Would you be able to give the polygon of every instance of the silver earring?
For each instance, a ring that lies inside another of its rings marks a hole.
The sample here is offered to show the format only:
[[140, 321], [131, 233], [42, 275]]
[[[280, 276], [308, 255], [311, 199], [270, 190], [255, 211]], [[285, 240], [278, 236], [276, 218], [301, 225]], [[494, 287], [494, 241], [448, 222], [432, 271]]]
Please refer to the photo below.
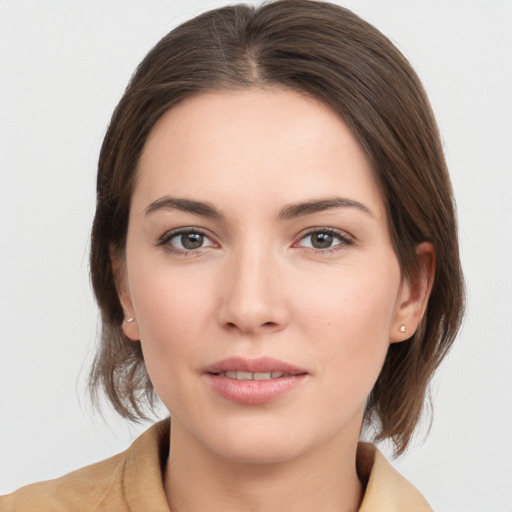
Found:
[[126, 319], [125, 323], [131, 323], [135, 321], [135, 319], [133, 318], [129, 318], [127, 319]]
[[405, 325], [401, 325], [399, 329], [400, 332], [402, 333], [406, 333], [407, 330], [406, 329]]

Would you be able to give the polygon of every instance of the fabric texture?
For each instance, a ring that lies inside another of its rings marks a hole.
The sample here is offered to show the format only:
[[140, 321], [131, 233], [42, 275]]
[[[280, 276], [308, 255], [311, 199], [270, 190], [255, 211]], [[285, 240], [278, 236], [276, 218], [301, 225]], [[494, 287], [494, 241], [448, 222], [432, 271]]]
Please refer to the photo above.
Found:
[[[163, 486], [163, 471], [169, 448], [170, 421], [166, 420], [157, 423], [135, 440], [127, 450], [113, 457], [70, 473], [58, 479], [28, 485], [11, 494], [0, 497], [0, 512], [129, 512], [170, 512]], [[386, 461], [385, 457], [370, 443], [359, 443], [357, 455], [357, 468], [358, 474], [366, 489], [359, 512], [431, 512], [432, 510], [421, 494]]]

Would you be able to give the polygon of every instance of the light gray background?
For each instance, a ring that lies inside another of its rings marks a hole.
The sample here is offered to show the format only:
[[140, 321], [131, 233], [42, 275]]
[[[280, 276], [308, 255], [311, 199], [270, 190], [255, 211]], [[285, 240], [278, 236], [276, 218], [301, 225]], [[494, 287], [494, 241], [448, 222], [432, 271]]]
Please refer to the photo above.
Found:
[[[105, 409], [105, 420], [92, 410], [85, 391], [85, 379], [95, 343], [97, 319], [88, 280], [88, 236], [94, 208], [95, 165], [102, 137], [112, 111], [137, 63], [157, 40], [179, 22], [223, 2], [200, 0], [78, 1], [0, 0], [0, 495], [26, 483], [54, 477], [123, 450], [146, 425], [132, 427]], [[512, 250], [511, 179], [512, 113], [512, 2], [508, 0], [441, 0], [417, 1], [349, 0], [341, 2], [381, 29], [407, 55], [425, 83], [440, 124], [459, 207], [462, 255], [468, 286], [468, 316], [455, 348], [437, 374], [433, 387], [435, 418], [428, 440], [394, 464], [422, 490], [437, 512], [512, 512], [512, 339], [511, 328]]]

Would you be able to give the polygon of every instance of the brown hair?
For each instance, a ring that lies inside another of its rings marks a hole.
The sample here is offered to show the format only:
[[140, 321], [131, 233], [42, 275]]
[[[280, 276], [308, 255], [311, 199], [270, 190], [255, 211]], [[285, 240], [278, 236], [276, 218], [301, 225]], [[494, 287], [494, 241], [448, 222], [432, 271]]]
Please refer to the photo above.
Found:
[[419, 269], [415, 248], [422, 241], [432, 242], [436, 255], [436, 275], [427, 310], [419, 329], [407, 342], [391, 344], [382, 371], [367, 401], [365, 423], [375, 428], [377, 439], [392, 438], [398, 454], [404, 451], [419, 420], [430, 379], [451, 345], [460, 325], [464, 304], [463, 281], [459, 258], [453, 197], [436, 123], [423, 87], [408, 62], [386, 37], [373, 27], [346, 9], [327, 3], [304, 0], [280, 0], [257, 7], [235, 5], [207, 12], [174, 29], [157, 44], [139, 65], [114, 113], [100, 152], [97, 182], [97, 207], [92, 231], [91, 262], [92, 283], [102, 316], [101, 343], [91, 371], [90, 386], [94, 397], [101, 386], [120, 415], [133, 420], [144, 417], [144, 407], [153, 405], [155, 397], [145, 366], [140, 345], [127, 339], [122, 332], [123, 312], [118, 298], [111, 262], [111, 251], [124, 252], [131, 195], [140, 156], [147, 138], [158, 119], [169, 109], [191, 95], [219, 89], [278, 86], [302, 92], [327, 104], [346, 122], [367, 154], [387, 207], [392, 239], [404, 278], [413, 278]]

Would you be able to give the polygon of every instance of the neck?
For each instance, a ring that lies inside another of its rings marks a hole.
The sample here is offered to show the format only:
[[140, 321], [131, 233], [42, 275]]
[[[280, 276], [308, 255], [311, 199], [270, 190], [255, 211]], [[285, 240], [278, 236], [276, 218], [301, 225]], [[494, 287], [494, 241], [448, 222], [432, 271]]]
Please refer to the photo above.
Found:
[[242, 510], [249, 512], [270, 512], [288, 510], [303, 512], [314, 510], [345, 512], [354, 512], [358, 510], [363, 494], [362, 486], [357, 476], [355, 462], [357, 446], [357, 438], [351, 443], [329, 443], [292, 460], [264, 463], [244, 463], [225, 459], [210, 451], [206, 447], [188, 439], [189, 435], [173, 422], [171, 430], [170, 452], [165, 473], [164, 487], [172, 512], [197, 512], [207, 510], [221, 510], [225, 512], [238, 512]]

